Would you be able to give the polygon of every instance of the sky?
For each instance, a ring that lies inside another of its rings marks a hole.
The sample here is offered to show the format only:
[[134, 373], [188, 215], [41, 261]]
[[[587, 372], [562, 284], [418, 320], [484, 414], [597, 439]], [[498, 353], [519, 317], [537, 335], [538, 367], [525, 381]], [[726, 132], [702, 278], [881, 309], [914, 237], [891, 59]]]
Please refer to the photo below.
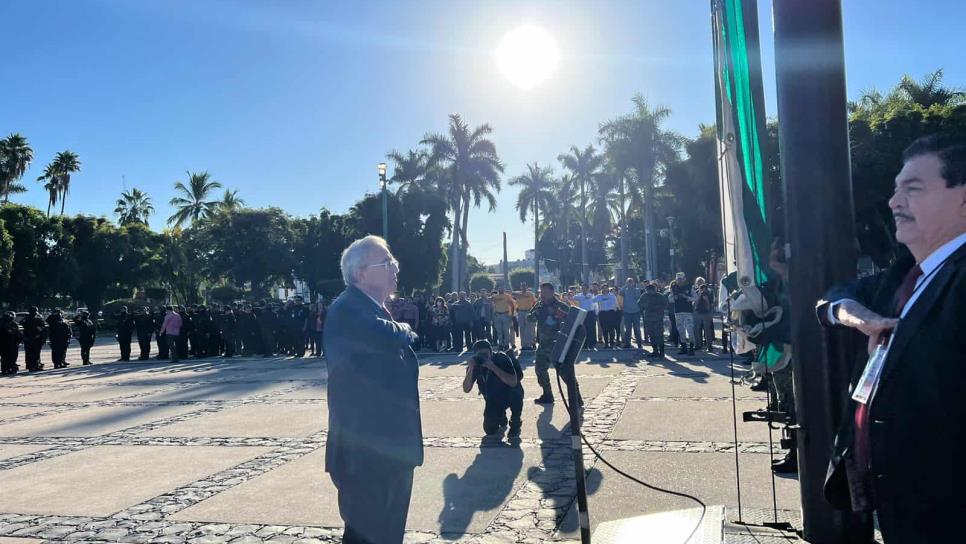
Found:
[[[236, 0], [98, 1], [10, 0], [0, 2], [0, 37], [7, 52], [0, 82], [0, 135], [19, 132], [28, 138], [36, 157], [24, 180], [30, 191], [13, 199], [46, 209], [47, 196], [35, 179], [57, 152], [68, 148], [79, 154], [83, 170], [73, 178], [65, 212], [111, 217], [120, 191], [136, 187], [150, 194], [156, 209], [149, 226], [160, 231], [173, 210], [168, 205], [175, 181], [186, 181], [186, 171], [206, 171], [253, 207], [277, 206], [296, 216], [307, 216], [324, 207], [341, 214], [366, 193], [378, 191], [377, 165], [389, 151], [415, 148], [426, 133], [446, 131], [448, 114], [459, 113], [473, 127], [487, 122], [506, 170], [496, 212], [474, 208], [469, 220], [470, 253], [491, 265], [502, 258], [501, 231], [507, 231], [509, 259], [519, 259], [532, 245], [532, 224], [521, 222], [515, 209], [516, 189], [505, 184], [534, 161], [562, 172], [556, 157], [574, 145], [596, 144], [599, 124], [631, 110], [631, 98], [637, 93], [673, 111], [667, 127], [689, 137], [714, 120], [714, 87], [708, 0], [548, 1], [250, 1]], [[843, 0], [848, 96], [873, 88], [888, 90], [905, 72], [917, 78], [943, 67], [948, 85], [966, 86], [966, 65], [961, 38], [966, 1], [932, 0], [918, 4], [895, 0]], [[525, 91], [504, 76], [493, 55], [504, 35], [526, 24], [542, 28], [558, 45], [560, 61], [548, 78]], [[759, 12], [767, 116], [776, 116], [771, 2], [761, 1]]]

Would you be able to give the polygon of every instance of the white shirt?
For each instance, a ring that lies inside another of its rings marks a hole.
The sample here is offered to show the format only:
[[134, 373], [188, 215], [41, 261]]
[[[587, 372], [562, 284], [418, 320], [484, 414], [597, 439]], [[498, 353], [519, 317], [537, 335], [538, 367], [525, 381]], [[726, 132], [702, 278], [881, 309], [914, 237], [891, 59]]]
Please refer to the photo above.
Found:
[[595, 311], [594, 304], [595, 306], [596, 296], [588, 292], [587, 294], [581, 293], [577, 293], [573, 298], [575, 302], [577, 302], [580, 308], [586, 311], [591, 312]]
[[[966, 243], [966, 231], [937, 249], [922, 261], [919, 265], [923, 273], [918, 279], [913, 293], [903, 308], [900, 317], [904, 318], [924, 290], [937, 274], [940, 265]], [[840, 323], [834, 312], [838, 305], [848, 299], [842, 299], [829, 304], [829, 322], [836, 325]]]
[[608, 294], [606, 295], [597, 295], [595, 299], [599, 306], [599, 311], [612, 311], [617, 309], [617, 297], [613, 294]]

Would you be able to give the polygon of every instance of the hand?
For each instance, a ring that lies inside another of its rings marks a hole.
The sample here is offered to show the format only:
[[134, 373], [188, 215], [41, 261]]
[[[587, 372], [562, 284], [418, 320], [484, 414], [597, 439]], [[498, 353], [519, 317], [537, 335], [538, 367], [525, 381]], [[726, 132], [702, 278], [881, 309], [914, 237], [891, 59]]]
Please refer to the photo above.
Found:
[[495, 366], [492, 360], [488, 359], [482, 363], [483, 368], [487, 369], [492, 371], [495, 370]]

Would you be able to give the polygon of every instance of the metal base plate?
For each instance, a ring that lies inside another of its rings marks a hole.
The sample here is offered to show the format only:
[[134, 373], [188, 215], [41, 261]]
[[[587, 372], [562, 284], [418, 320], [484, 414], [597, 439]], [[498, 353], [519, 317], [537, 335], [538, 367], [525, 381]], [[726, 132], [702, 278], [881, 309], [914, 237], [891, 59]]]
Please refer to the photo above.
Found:
[[[695, 530], [701, 514], [700, 508], [671, 511], [600, 523], [591, 540], [596, 544], [640, 544], [644, 543], [693, 544], [721, 544], [723, 540], [724, 506], [707, 506], [704, 518], [699, 527]], [[687, 539], [693, 529], [695, 533]]]

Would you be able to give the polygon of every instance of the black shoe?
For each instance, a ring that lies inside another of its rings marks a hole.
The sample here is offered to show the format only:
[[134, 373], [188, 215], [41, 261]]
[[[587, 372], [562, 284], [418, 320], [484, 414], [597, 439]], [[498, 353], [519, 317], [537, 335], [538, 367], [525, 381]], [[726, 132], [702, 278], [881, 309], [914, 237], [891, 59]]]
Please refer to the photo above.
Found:
[[768, 385], [766, 380], [762, 379], [762, 380], [755, 384], [750, 387], [750, 391], [760, 392], [764, 392], [768, 391]]
[[677, 354], [678, 355], [687, 355], [688, 353], [688, 351], [686, 347], [682, 346], [679, 350]]
[[695, 355], [694, 349], [694, 344], [690, 344], [688, 348], [688, 352], [687, 354], [691, 356]]
[[793, 474], [798, 472], [797, 456], [792, 449], [783, 459], [772, 464], [772, 471], [777, 474]]
[[85, 362], [84, 361], [83, 365], [86, 366], [92, 365], [93, 364], [89, 361]]
[[554, 399], [552, 395], [544, 393], [541, 397], [534, 400], [534, 404], [550, 404], [554, 403]]

